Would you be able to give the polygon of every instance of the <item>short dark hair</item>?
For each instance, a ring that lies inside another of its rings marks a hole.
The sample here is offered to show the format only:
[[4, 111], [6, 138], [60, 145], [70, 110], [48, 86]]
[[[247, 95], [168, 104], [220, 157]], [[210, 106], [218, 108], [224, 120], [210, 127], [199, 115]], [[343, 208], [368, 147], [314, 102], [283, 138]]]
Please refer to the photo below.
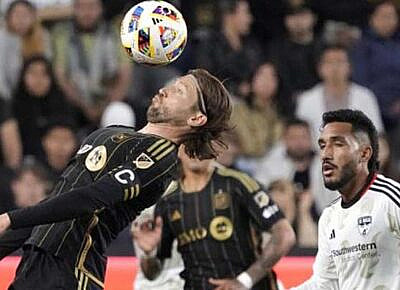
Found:
[[293, 117], [295, 118], [293, 118], [290, 119], [285, 122], [285, 127], [286, 129], [292, 126], [302, 126], [308, 129], [310, 129], [310, 126], [308, 122], [302, 119]]
[[[194, 131], [184, 135], [182, 142], [185, 146], [185, 151], [190, 157], [194, 157], [200, 159], [209, 159], [217, 157], [218, 153], [218, 147], [226, 147], [226, 146], [222, 139], [222, 133], [231, 129], [229, 123], [232, 110], [232, 107], [229, 93], [221, 81], [204, 69], [189, 70], [189, 74], [194, 76], [198, 82], [204, 101], [205, 111], [207, 117], [207, 121], [202, 127], [193, 127]], [[201, 112], [201, 105], [200, 105], [199, 108]]]
[[338, 50], [345, 52], [348, 57], [349, 57], [349, 52], [347, 48], [345, 46], [338, 44], [334, 43], [336, 44], [328, 44], [323, 46], [318, 56], [318, 64], [320, 64], [323, 56], [324, 56], [327, 51]]
[[334, 122], [341, 122], [350, 123], [352, 126], [352, 130], [353, 134], [358, 132], [362, 132], [367, 134], [369, 138], [370, 144], [372, 148], [372, 155], [368, 163], [368, 168], [370, 173], [375, 172], [379, 170], [379, 163], [378, 158], [379, 150], [378, 135], [376, 127], [373, 123], [362, 111], [358, 110], [344, 109], [332, 111], [325, 112], [322, 117], [323, 121], [322, 124], [322, 128], [328, 124]]

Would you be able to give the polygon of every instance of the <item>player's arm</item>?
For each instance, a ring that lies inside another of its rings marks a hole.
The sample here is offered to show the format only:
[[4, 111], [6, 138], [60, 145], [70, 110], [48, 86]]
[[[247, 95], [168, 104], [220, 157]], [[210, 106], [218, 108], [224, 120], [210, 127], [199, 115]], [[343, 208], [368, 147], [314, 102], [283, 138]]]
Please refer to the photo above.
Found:
[[143, 226], [137, 225], [133, 230], [133, 236], [136, 244], [144, 254], [140, 259], [140, 266], [144, 276], [149, 280], [153, 280], [157, 278], [161, 272], [163, 267], [163, 260], [166, 258], [171, 257], [172, 246], [174, 237], [170, 228], [167, 222], [167, 216], [163, 213], [165, 209], [165, 203], [162, 199], [156, 206], [155, 213], [156, 218], [153, 227], [148, 227], [148, 223]]
[[136, 200], [141, 203], [144, 207], [148, 207], [155, 203], [160, 193], [154, 193], [154, 195], [140, 195], [142, 188], [153, 185], [156, 180], [161, 180], [163, 176], [169, 173], [171, 168], [176, 167], [176, 153], [170, 154], [170, 156], [166, 157], [160, 165], [150, 170], [134, 170], [129, 161], [128, 166], [122, 166], [106, 174], [94, 183], [51, 198], [44, 202], [34, 206], [16, 210], [0, 215], [0, 234], [4, 232], [8, 227], [15, 229], [63, 221], [68, 220], [89, 214], [105, 207], [108, 207], [123, 201]]
[[[240, 289], [239, 287], [245, 286], [245, 289], [249, 289], [267, 275], [268, 271], [278, 262], [281, 257], [287, 254], [295, 242], [295, 234], [290, 224], [284, 217], [282, 213], [278, 207], [268, 195], [254, 180], [247, 177], [251, 186], [246, 187], [241, 184], [236, 184], [233, 198], [239, 202], [242, 208], [249, 213], [254, 224], [261, 230], [270, 232], [271, 238], [269, 242], [262, 250], [262, 252], [257, 259], [248, 269], [237, 276], [236, 279], [222, 281], [222, 283], [228, 283], [233, 287]], [[217, 280], [213, 279], [209, 282], [215, 285], [224, 285]], [[242, 285], [233, 284], [238, 282]]]
[[30, 236], [32, 231], [32, 228], [25, 228], [21, 229], [15, 230], [10, 230], [6, 231], [4, 235], [1, 236], [0, 241], [0, 260], [12, 253], [16, 250], [20, 248]]
[[326, 229], [330, 229], [326, 221], [326, 209], [321, 216], [319, 221], [318, 236], [318, 252], [315, 261], [313, 265], [313, 274], [311, 278], [302, 284], [294, 288], [290, 288], [293, 290], [339, 290], [339, 287], [336, 269], [333, 259], [329, 251], [328, 244], [328, 237], [329, 233], [326, 232]]

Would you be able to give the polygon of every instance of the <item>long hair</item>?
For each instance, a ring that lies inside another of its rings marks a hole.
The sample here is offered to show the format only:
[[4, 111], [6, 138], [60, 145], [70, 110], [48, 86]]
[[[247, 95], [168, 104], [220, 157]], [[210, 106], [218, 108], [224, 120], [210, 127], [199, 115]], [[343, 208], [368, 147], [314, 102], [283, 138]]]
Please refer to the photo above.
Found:
[[[203, 112], [207, 117], [207, 121], [202, 127], [193, 127], [193, 132], [184, 135], [182, 143], [185, 145], [185, 151], [191, 158], [206, 159], [215, 158], [221, 148], [227, 148], [222, 139], [222, 133], [231, 129], [229, 125], [230, 115], [231, 117], [232, 107], [229, 93], [222, 83], [214, 76], [204, 69], [189, 70], [189, 73], [195, 77], [198, 82], [204, 101], [205, 112]], [[200, 111], [203, 111], [202, 106], [200, 98], [198, 104]]]
[[372, 154], [368, 164], [369, 173], [375, 172], [379, 170], [379, 163], [378, 159], [379, 151], [379, 145], [378, 134], [375, 126], [371, 120], [361, 111], [357, 110], [345, 109], [340, 110], [325, 112], [322, 117], [323, 121], [322, 128], [328, 124], [334, 122], [341, 122], [350, 123], [352, 126], [352, 130], [353, 134], [358, 132], [362, 132], [367, 134], [369, 138], [370, 144], [372, 148]]

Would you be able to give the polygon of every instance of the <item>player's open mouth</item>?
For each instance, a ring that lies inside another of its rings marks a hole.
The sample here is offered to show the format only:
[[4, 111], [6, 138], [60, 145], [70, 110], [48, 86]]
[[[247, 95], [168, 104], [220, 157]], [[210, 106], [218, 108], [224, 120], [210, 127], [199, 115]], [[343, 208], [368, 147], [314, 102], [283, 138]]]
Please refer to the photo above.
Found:
[[328, 177], [332, 175], [334, 170], [335, 170], [335, 166], [331, 164], [327, 163], [324, 163], [322, 166], [322, 172], [324, 176]]

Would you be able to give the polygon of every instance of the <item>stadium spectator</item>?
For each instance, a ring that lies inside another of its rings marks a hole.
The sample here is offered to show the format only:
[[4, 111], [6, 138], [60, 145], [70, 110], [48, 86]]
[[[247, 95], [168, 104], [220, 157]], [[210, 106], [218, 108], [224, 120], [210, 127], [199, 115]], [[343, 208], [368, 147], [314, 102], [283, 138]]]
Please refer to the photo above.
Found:
[[258, 166], [255, 171], [255, 178], [267, 187], [271, 186], [272, 183], [277, 180], [286, 180], [291, 182], [295, 185], [296, 193], [300, 195], [305, 192], [310, 192], [314, 205], [312, 209], [313, 215], [316, 221], [322, 211], [333, 199], [337, 197], [336, 193], [330, 192], [324, 188], [318, 156], [314, 151], [311, 142], [311, 129], [308, 123], [299, 119], [294, 119], [287, 122], [284, 131], [282, 141], [276, 144], [267, 155], [260, 160]]
[[50, 189], [50, 181], [47, 172], [43, 166], [37, 161], [33, 158], [28, 157], [24, 161], [22, 165], [18, 170], [15, 177], [11, 182], [11, 187], [15, 201], [15, 205], [19, 208], [27, 207], [34, 205], [38, 203], [46, 197]]
[[321, 114], [326, 111], [347, 108], [351, 108], [360, 110], [366, 113], [374, 122], [381, 134], [384, 130], [379, 108], [376, 98], [370, 90], [350, 81], [351, 67], [347, 50], [339, 46], [326, 46], [321, 54], [317, 67], [319, 75], [322, 81], [311, 89], [302, 93], [298, 98], [296, 114], [299, 118], [306, 120], [310, 124], [312, 137], [312, 143], [315, 148], [317, 147], [317, 139], [319, 134]]
[[0, 156], [0, 167], [6, 167], [10, 169], [15, 169], [19, 167], [22, 159], [22, 147], [21, 140], [18, 128], [18, 124], [12, 112], [11, 107], [8, 102], [0, 98], [0, 149], [1, 147]]
[[291, 181], [281, 179], [283, 180], [276, 180], [269, 185], [268, 192], [271, 197], [281, 209], [285, 216], [291, 224], [296, 233], [296, 247], [292, 249], [292, 253], [297, 249], [312, 248], [316, 248], [317, 244], [317, 224], [312, 214], [311, 209], [314, 203], [314, 200], [311, 192], [306, 190], [299, 193]]
[[13, 96], [13, 111], [18, 122], [23, 148], [24, 155], [33, 155], [39, 158], [43, 158], [43, 150], [41, 140], [41, 131], [47, 124], [52, 117], [63, 115], [72, 117], [72, 111], [69, 107], [65, 98], [58, 86], [55, 79], [50, 62], [44, 57], [40, 55], [36, 55], [26, 60], [22, 68], [17, 88]]
[[54, 117], [48, 121], [42, 132], [42, 136], [41, 140], [44, 152], [44, 157], [43, 162], [46, 166], [48, 171], [49, 177], [54, 184], [67, 166], [69, 161], [75, 152], [78, 146], [77, 139], [74, 129], [74, 123], [65, 116], [58, 118]]
[[233, 129], [238, 138], [240, 150], [241, 160], [237, 160], [239, 168], [252, 174], [254, 169], [253, 163], [260, 157], [267, 153], [275, 143], [280, 138], [282, 129], [282, 121], [276, 110], [277, 101], [281, 98], [284, 98], [282, 94], [282, 83], [279, 79], [273, 64], [267, 62], [262, 64], [257, 68], [251, 81], [251, 94], [245, 101], [237, 103], [234, 107], [231, 119]]
[[84, 119], [80, 124], [85, 125], [91, 124], [97, 125], [104, 107], [109, 101], [124, 99], [131, 77], [131, 66], [126, 56], [122, 54], [117, 35], [110, 25], [105, 22], [102, 15], [103, 9], [101, 0], [74, 0], [73, 20], [57, 25], [52, 31], [55, 58], [54, 63], [56, 75], [63, 90], [70, 101], [81, 109]]
[[385, 0], [387, 1], [379, 1], [371, 14], [367, 30], [363, 32], [361, 40], [355, 46], [352, 52], [353, 72], [353, 77], [354, 81], [371, 89], [377, 97], [385, 126], [389, 138], [391, 138], [391, 133], [399, 123], [400, 117], [400, 33], [398, 27], [398, 13], [395, 5], [393, 1]]
[[249, 85], [248, 80], [261, 58], [262, 54], [260, 46], [256, 40], [248, 37], [250, 30], [253, 18], [249, 8], [248, 0], [220, 0], [217, 5], [219, 10], [220, 24], [219, 31], [212, 32], [199, 40], [199, 44], [197, 48], [197, 66], [203, 67], [216, 74], [221, 79], [225, 80], [225, 83], [230, 91], [237, 96], [247, 95], [249, 92]]
[[283, 81], [288, 87], [292, 94], [296, 94], [310, 88], [317, 83], [318, 79], [315, 67], [316, 61], [322, 47], [322, 41], [314, 34], [313, 30], [315, 23], [315, 16], [309, 7], [304, 5], [293, 8], [288, 8], [284, 18], [284, 22], [287, 32], [286, 36], [271, 41], [268, 50], [268, 56], [277, 67]]
[[50, 39], [47, 31], [41, 25], [38, 20], [35, 7], [28, 0], [16, 0], [9, 5], [5, 17], [5, 25], [0, 28], [0, 96], [6, 99], [10, 99], [13, 91], [16, 87], [22, 64], [24, 59], [36, 54], [44, 54], [51, 57]]

